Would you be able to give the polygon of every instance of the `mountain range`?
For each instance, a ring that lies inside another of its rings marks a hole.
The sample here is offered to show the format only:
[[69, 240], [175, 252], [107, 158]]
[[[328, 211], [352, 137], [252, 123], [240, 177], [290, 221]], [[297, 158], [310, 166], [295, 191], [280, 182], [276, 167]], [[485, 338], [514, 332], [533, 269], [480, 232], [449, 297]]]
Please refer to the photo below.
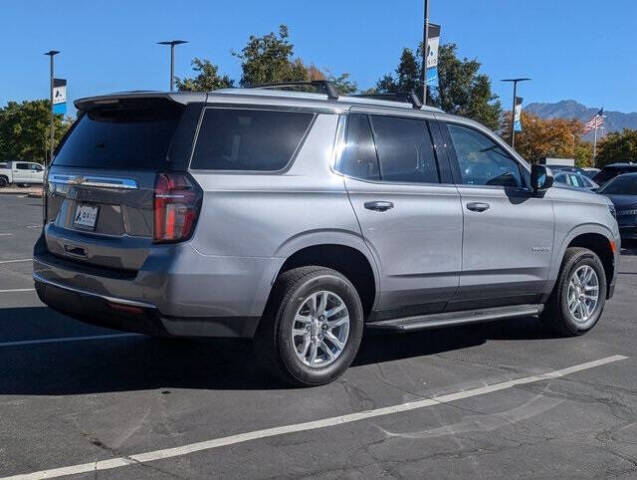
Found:
[[[530, 103], [524, 110], [534, 113], [540, 117], [546, 119], [554, 118], [575, 119], [579, 120], [583, 123], [588, 122], [599, 111], [599, 107], [588, 107], [574, 100], [565, 100], [554, 103]], [[604, 110], [604, 128], [606, 132], [611, 132], [620, 131], [626, 128], [633, 129], [637, 129], [637, 112], [627, 113]], [[592, 132], [584, 137], [593, 137]]]

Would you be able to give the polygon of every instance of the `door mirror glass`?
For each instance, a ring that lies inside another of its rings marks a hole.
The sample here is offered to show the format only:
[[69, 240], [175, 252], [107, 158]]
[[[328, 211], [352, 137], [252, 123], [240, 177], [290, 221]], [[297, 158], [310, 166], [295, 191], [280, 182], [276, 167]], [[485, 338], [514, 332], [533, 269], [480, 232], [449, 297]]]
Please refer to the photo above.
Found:
[[553, 175], [550, 169], [544, 165], [534, 164], [533, 163], [531, 173], [531, 186], [534, 192], [540, 192], [544, 191], [549, 188], [553, 185], [554, 179]]

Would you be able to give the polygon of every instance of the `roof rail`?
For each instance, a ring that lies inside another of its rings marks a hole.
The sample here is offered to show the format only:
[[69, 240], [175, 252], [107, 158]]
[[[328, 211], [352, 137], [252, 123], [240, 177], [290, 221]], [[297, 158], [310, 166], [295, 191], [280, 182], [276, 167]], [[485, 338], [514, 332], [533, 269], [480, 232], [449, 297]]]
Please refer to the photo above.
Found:
[[330, 81], [326, 80], [313, 80], [311, 81], [297, 81], [274, 83], [270, 83], [258, 85], [250, 88], [263, 88], [272, 89], [302, 86], [313, 86], [327, 94], [329, 100], [337, 100], [339, 97], [338, 91]]
[[413, 89], [409, 92], [393, 93], [377, 93], [361, 94], [353, 95], [354, 97], [369, 98], [381, 100], [386, 100], [404, 102], [411, 103], [412, 107], [419, 110], [424, 106]]

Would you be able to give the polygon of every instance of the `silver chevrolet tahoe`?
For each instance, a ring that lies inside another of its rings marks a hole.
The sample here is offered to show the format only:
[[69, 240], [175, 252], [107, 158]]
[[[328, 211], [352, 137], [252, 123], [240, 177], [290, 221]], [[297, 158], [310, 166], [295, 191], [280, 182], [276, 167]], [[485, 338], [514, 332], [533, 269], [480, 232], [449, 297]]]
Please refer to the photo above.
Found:
[[621, 240], [610, 201], [596, 194], [555, 186], [549, 168], [529, 164], [497, 136], [480, 124], [411, 102], [339, 95], [329, 83], [315, 81], [319, 94], [276, 88], [233, 89], [204, 93], [132, 92], [77, 100], [78, 119], [59, 147], [47, 177], [44, 229], [34, 248], [34, 279], [39, 298], [53, 309], [89, 323], [159, 336], [252, 337], [261, 363], [294, 385], [320, 385], [334, 380], [347, 369], [357, 352], [365, 329], [404, 331], [534, 315], [565, 336], [582, 334], [594, 327], [614, 289]]

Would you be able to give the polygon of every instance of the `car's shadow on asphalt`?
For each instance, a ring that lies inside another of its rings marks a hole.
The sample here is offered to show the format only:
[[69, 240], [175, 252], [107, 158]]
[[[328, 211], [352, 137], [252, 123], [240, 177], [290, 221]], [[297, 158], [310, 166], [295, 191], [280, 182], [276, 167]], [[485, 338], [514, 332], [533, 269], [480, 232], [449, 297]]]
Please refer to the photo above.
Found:
[[[60, 395], [170, 388], [259, 390], [287, 388], [259, 368], [250, 341], [211, 339], [156, 339], [140, 336], [0, 347], [0, 394], [43, 395]], [[353, 367], [406, 358], [425, 356], [475, 346], [493, 339], [542, 339], [550, 336], [535, 317], [461, 327], [423, 331], [406, 334], [391, 334], [368, 331]], [[21, 322], [66, 319], [45, 307], [0, 309], [0, 326], [17, 321]], [[115, 333], [102, 331], [93, 334]]]
[[622, 248], [621, 252], [622, 256], [637, 256], [637, 241], [623, 241], [622, 244]]

